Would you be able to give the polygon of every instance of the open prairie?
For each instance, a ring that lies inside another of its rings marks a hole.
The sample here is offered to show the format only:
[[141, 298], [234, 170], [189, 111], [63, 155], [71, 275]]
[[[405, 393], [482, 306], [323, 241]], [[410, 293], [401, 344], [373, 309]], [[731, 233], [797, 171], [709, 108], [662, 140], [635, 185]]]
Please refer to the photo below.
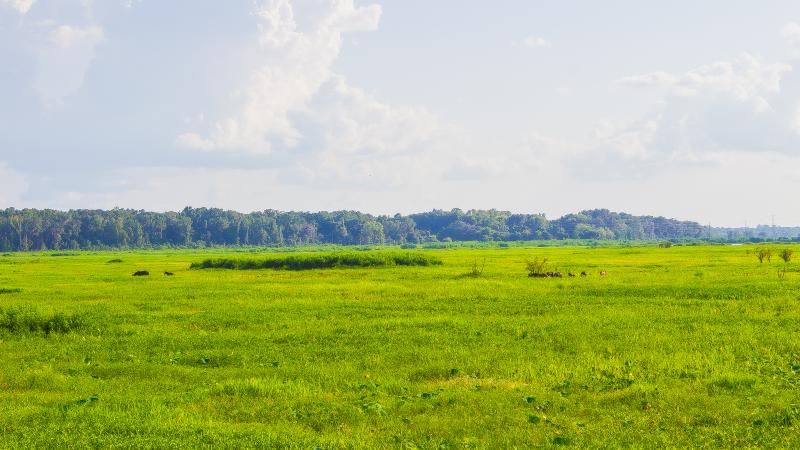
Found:
[[[800, 265], [777, 258], [759, 264], [754, 246], [667, 247], [410, 250], [440, 260], [443, 264], [318, 268], [311, 270], [189, 268], [207, 258], [262, 259], [278, 254], [179, 251], [7, 254], [0, 257], [0, 444], [11, 448], [134, 447], [436, 448], [625, 447], [800, 447]], [[545, 256], [565, 278], [529, 279], [524, 261]], [[135, 271], [148, 271], [150, 276], [132, 277]], [[381, 249], [367, 252], [380, 260]], [[588, 277], [567, 277], [585, 270]]]

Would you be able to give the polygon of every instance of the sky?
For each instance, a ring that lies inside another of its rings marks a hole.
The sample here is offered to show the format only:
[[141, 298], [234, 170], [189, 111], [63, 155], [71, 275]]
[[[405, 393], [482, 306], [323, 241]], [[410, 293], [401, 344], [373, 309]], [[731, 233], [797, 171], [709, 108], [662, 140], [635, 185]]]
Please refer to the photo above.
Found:
[[203, 206], [239, 210], [356, 210], [378, 214], [411, 213], [437, 208], [498, 209], [552, 216], [594, 208], [657, 215], [722, 226], [769, 223], [800, 226], [800, 3], [795, 1], [691, 1], [405, 0], [0, 0], [0, 208], [131, 208], [161, 211]]

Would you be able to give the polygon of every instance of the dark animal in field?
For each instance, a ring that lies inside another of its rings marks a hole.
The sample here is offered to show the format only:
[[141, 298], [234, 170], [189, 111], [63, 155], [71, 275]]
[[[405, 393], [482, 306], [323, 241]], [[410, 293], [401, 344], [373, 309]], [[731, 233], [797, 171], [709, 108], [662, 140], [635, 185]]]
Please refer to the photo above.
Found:
[[556, 278], [561, 278], [563, 277], [561, 273], [559, 272], [547, 272], [546, 275], [547, 277]]
[[607, 272], [605, 271], [601, 271], [600, 274], [601, 277], [603, 277], [607, 275]]
[[568, 276], [571, 278], [576, 277], [576, 275], [572, 273], [568, 273]]
[[536, 278], [546, 278], [547, 276], [547, 274], [541, 273], [531, 273], [530, 272], [529, 277]]
[[150, 275], [148, 271], [137, 271], [131, 276], [138, 277], [144, 276], [148, 276]]
[[587, 272], [583, 271], [582, 271], [580, 275], [582, 277], [586, 277], [588, 276]]
[[174, 276], [174, 273], [166, 271], [164, 273], [165, 276]]

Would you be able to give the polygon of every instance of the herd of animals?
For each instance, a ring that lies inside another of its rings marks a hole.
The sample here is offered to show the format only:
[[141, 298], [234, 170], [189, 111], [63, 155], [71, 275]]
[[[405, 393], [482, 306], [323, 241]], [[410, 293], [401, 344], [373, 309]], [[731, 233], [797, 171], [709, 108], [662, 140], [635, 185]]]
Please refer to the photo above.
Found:
[[[131, 276], [137, 277], [148, 276], [150, 275], [149, 271], [137, 271]], [[163, 274], [166, 276], [174, 276], [174, 273], [166, 271]]]
[[[530, 273], [528, 277], [539, 278], [563, 278], [563, 274], [560, 272], [546, 272], [544, 273]], [[605, 277], [608, 273], [606, 271], [602, 271], [598, 273], [601, 277]], [[587, 271], [582, 271], [580, 274], [581, 277], [587, 277], [588, 275]], [[568, 277], [573, 278], [577, 276], [576, 274], [572, 273], [567, 273]]]
[[[545, 273], [530, 273], [528, 277], [539, 278], [563, 278], [563, 274], [560, 272], [547, 272]], [[149, 271], [137, 271], [131, 276], [138, 277], [148, 276], [150, 275]], [[587, 271], [582, 271], [580, 274], [581, 277], [587, 277], [588, 275]], [[163, 273], [166, 276], [174, 276], [174, 273], [167, 271]], [[602, 271], [598, 274], [602, 277], [607, 275], [607, 271]], [[568, 277], [573, 278], [578, 275], [571, 273], [567, 273]]]

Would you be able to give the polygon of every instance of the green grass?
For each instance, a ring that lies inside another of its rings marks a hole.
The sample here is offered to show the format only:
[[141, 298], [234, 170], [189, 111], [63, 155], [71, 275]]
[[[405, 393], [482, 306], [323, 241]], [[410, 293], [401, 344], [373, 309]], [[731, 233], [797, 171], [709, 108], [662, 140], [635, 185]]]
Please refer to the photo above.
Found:
[[[274, 258], [232, 251], [87, 252], [55, 259], [44, 253], [0, 256], [0, 413], [0, 448], [94, 447], [351, 448], [712, 447], [800, 448], [800, 262], [789, 263], [782, 278], [783, 261], [759, 264], [749, 246], [676, 247], [511, 248], [413, 250], [442, 261], [443, 265], [346, 267], [311, 270], [189, 270], [190, 264], [207, 258], [261, 261]], [[589, 278], [533, 279], [528, 277], [524, 261], [543, 257], [561, 273], [588, 271]], [[75, 326], [45, 329], [56, 317], [75, 320]], [[383, 258], [397, 251], [363, 251], [365, 257]], [[9, 310], [24, 325], [9, 327]], [[475, 265], [487, 261], [478, 276], [469, 276]], [[130, 277], [136, 270], [149, 270], [151, 277]], [[280, 255], [304, 259], [313, 253]]]

